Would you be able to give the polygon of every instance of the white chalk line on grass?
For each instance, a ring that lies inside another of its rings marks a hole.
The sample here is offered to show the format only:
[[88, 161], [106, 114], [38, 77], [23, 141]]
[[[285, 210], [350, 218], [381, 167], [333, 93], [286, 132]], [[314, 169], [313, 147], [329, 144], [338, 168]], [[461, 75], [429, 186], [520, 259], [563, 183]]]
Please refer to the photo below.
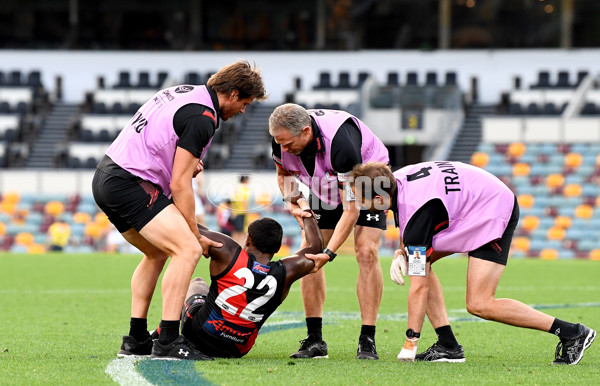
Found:
[[115, 382], [123, 386], [148, 386], [153, 384], [149, 382], [140, 374], [136, 371], [136, 363], [140, 360], [133, 358], [118, 358], [111, 361], [108, 365], [105, 371]]

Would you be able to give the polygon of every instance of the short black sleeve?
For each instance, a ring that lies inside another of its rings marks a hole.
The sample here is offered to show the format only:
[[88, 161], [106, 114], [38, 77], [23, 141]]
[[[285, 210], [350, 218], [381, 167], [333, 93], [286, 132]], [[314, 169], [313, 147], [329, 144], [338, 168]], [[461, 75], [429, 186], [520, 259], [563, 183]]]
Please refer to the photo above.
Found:
[[339, 173], [346, 173], [351, 171], [355, 165], [362, 163], [361, 147], [362, 143], [362, 136], [360, 130], [352, 119], [347, 119], [340, 127], [332, 139], [331, 152], [331, 161], [333, 169]]
[[429, 201], [415, 212], [405, 227], [402, 239], [405, 246], [425, 246], [428, 251], [431, 249], [434, 235], [447, 228], [449, 223], [448, 212], [440, 199], [434, 199]]
[[274, 138], [272, 140], [272, 157], [275, 163], [279, 165], [280, 166], [282, 166], [281, 155], [281, 146], [276, 142]]
[[175, 131], [179, 138], [178, 146], [187, 150], [199, 159], [203, 150], [208, 144], [210, 140], [213, 136], [216, 129], [216, 124], [214, 112], [209, 108], [203, 105], [194, 103], [191, 103], [180, 107], [173, 117], [173, 123]]

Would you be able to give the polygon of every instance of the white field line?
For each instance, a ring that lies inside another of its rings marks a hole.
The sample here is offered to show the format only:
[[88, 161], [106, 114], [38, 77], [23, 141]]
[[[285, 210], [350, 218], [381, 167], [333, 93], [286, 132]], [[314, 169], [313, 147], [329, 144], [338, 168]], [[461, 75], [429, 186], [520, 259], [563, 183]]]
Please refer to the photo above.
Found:
[[148, 382], [143, 376], [136, 371], [136, 367], [135, 365], [138, 359], [132, 358], [118, 358], [111, 361], [108, 365], [105, 371], [106, 374], [110, 375], [113, 381], [123, 386], [148, 386], [153, 384]]

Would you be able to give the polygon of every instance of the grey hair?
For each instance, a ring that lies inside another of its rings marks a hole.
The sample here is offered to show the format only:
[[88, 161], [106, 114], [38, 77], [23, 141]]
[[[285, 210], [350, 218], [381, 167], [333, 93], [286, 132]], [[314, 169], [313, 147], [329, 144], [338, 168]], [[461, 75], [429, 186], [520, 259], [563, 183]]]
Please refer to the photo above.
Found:
[[293, 136], [299, 135], [302, 131], [303, 128], [311, 125], [311, 120], [307, 111], [300, 105], [291, 103], [287, 103], [279, 106], [274, 110], [269, 119], [269, 133], [273, 136], [277, 135], [282, 130], [286, 130]]

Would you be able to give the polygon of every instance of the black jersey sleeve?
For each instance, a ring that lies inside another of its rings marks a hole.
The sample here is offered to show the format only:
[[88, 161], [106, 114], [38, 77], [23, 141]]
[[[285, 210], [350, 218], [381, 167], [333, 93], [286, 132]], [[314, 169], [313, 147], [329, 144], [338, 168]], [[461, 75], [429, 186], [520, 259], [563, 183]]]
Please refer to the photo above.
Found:
[[196, 157], [200, 158], [202, 151], [206, 147], [213, 136], [216, 129], [216, 123], [214, 114], [211, 109], [200, 104], [191, 103], [180, 107], [173, 117], [173, 123], [175, 132], [179, 138], [178, 146], [187, 150]]
[[447, 228], [449, 223], [448, 212], [440, 199], [434, 199], [429, 201], [416, 211], [410, 219], [405, 228], [402, 239], [405, 246], [425, 246], [429, 257], [432, 249], [432, 243], [434, 235]]
[[361, 147], [362, 141], [362, 136], [360, 131], [352, 119], [347, 119], [340, 127], [332, 139], [331, 152], [331, 161], [333, 169], [339, 173], [347, 173], [351, 171], [355, 165], [362, 163]]
[[274, 138], [272, 140], [272, 157], [274, 161], [277, 165], [282, 166], [281, 155], [281, 146], [276, 142]]

